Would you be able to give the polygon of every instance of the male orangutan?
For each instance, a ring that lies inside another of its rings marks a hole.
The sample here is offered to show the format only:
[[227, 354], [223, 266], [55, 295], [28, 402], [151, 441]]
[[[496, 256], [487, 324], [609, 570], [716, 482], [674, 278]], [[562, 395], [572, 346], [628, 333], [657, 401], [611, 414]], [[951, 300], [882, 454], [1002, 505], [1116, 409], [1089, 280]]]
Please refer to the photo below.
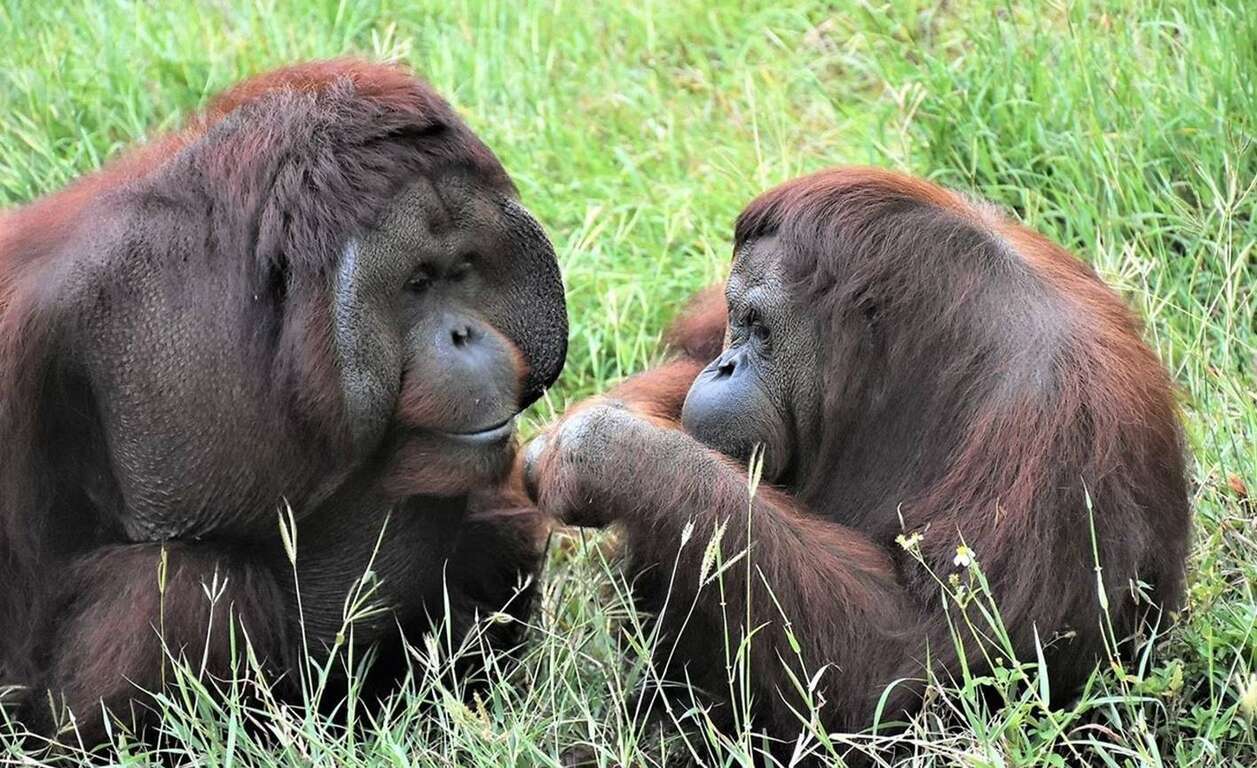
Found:
[[[293, 687], [303, 653], [322, 654], [336, 639], [349, 593], [367, 570], [381, 611], [352, 630], [353, 643], [397, 645], [445, 618], [464, 633], [478, 612], [525, 612], [544, 525], [523, 499], [497, 490], [514, 454], [513, 419], [557, 377], [565, 358], [567, 323], [564, 295], [552, 246], [494, 155], [431, 88], [399, 67], [343, 60], [293, 66], [247, 81], [221, 96], [183, 130], [139, 147], [63, 191], [0, 215], [0, 677], [27, 690], [21, 718], [42, 733], [70, 714], [88, 743], [104, 738], [103, 703], [126, 725], [143, 725], [142, 690], [160, 688], [166, 651], [225, 676], [246, 634], [260, 658]], [[367, 686], [389, 684], [405, 667], [405, 654], [397, 647], [382, 655]], [[279, 531], [279, 513], [296, 519], [296, 579]]]
[[[875, 169], [844, 167], [789, 182], [756, 198], [737, 220], [732, 272], [720, 297], [706, 293], [670, 332], [675, 360], [632, 379], [575, 413], [528, 447], [524, 477], [543, 511], [576, 525], [622, 525], [637, 596], [662, 621], [670, 676], [688, 680], [724, 704], [715, 714], [730, 717], [728, 672], [719, 637], [742, 639], [748, 598], [753, 640], [750, 680], [753, 724], [786, 739], [800, 731], [801, 695], [786, 670], [800, 671], [790, 631], [809, 674], [825, 668], [815, 694], [824, 727], [850, 732], [870, 725], [889, 686], [882, 718], [899, 719], [919, 706], [927, 669], [943, 679], [960, 676], [962, 653], [975, 676], [989, 670], [983, 649], [1002, 655], [968, 629], [957, 610], [944, 611], [944, 592], [978, 585], [973, 559], [985, 574], [1019, 660], [1033, 662], [1041, 641], [1054, 699], [1070, 695], [1106, 653], [1097, 566], [1115, 639], [1124, 639], [1181, 601], [1190, 520], [1182, 440], [1170, 381], [1127, 308], [1089, 267], [1044, 238], [977, 203], [924, 181]], [[723, 575], [723, 590], [699, 587], [705, 544], [721, 526], [726, 559], [749, 547], [750, 596], [743, 563]], [[762, 446], [762, 484], [751, 501], [746, 464], [756, 446]]]

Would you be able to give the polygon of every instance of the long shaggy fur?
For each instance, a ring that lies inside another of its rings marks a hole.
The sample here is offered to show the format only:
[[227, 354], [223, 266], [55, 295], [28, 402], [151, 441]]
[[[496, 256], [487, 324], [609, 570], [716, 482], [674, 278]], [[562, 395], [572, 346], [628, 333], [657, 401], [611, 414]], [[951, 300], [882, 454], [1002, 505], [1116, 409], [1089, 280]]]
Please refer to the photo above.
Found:
[[[513, 185], [495, 157], [432, 89], [403, 68], [348, 59], [296, 65], [254, 78], [216, 98], [181, 130], [149, 141], [57, 193], [0, 214], [0, 628], [0, 681], [56, 689], [83, 713], [100, 697], [113, 705], [134, 691], [123, 677], [148, 685], [162, 664], [154, 610], [158, 542], [196, 542], [195, 546], [172, 545], [172, 604], [164, 613], [170, 636], [187, 645], [221, 620], [202, 611], [199, 580], [230, 575], [232, 614], [272, 660], [286, 664], [285, 592], [277, 580], [288, 564], [268, 564], [251, 546], [281, 553], [275, 536], [277, 500], [286, 500], [300, 517], [315, 509], [343, 479], [351, 440], [332, 349], [328, 290], [349, 235], [368, 228], [404, 186], [433, 169], [463, 168], [487, 188], [514, 195]], [[142, 416], [195, 447], [185, 472], [163, 486], [122, 487], [115, 462], [161, 467], [165, 459], [142, 453], [145, 423], [108, 435], [103, 425], [109, 405], [90, 375], [104, 355], [115, 365], [162, 369], [164, 362], [112, 344], [90, 320], [99, 312], [125, 312], [135, 294], [172, 274], [194, 275], [191, 284], [158, 289], [193, 303], [143, 320], [158, 353], [216, 355], [203, 367], [218, 378], [202, 383], [175, 369], [186, 402]], [[536, 569], [536, 517], [528, 532], [497, 547], [502, 568]], [[471, 594], [455, 598], [494, 611], [506, 585], [485, 587], [472, 577]], [[452, 543], [470, 502], [448, 500], [450, 529], [435, 537]], [[225, 672], [225, 652], [216, 647], [188, 651], [206, 654], [213, 672]], [[206, 334], [220, 344], [201, 350], [186, 334]], [[484, 504], [473, 530], [493, 519], [492, 504]], [[182, 263], [182, 273], [157, 268]]]
[[[784, 629], [791, 625], [812, 672], [829, 664], [818, 689], [826, 727], [847, 730], [867, 727], [887, 685], [886, 718], [918, 709], [927, 669], [945, 679], [961, 675], [961, 660], [936, 578], [968, 577], [955, 560], [962, 544], [973, 552], [988, 580], [1019, 659], [1030, 662], [1043, 642], [1055, 698], [1069, 697], [1105, 655], [1109, 619], [1116, 642], [1138, 634], [1181, 604], [1190, 524], [1185, 451], [1171, 380], [1141, 336], [1140, 324], [1117, 295], [1072, 254], [985, 206], [919, 179], [870, 168], [840, 168], [791, 181], [754, 199], [737, 220], [735, 249], [761, 237], [775, 236], [795, 310], [813, 319], [820, 351], [817, 376], [823, 393], [822, 440], [800, 450], [799, 466], [782, 488], [761, 488], [753, 506], [751, 540], [745, 539], [746, 473], [696, 443], [681, 444], [667, 432], [636, 431], [612, 442], [605, 466], [631, 465], [634, 478], [656, 470], [667, 475], [642, 482], [619, 475], [599, 503], [627, 528], [628, 553], [642, 604], [657, 611], [676, 650], [671, 669], [723, 701], [727, 685], [724, 658], [710, 649], [725, 620], [714, 593], [695, 594], [702, 547], [677, 548], [688, 523], [700, 541], [726, 519], [725, 552], [752, 546], [752, 626], [760, 626], [752, 651], [756, 722], [781, 736], [797, 733], [799, 700], [782, 664], [796, 657]], [[727, 310], [708, 290], [665, 335], [676, 358], [628, 381], [609, 394], [655, 420], [678, 422], [686, 388], [723, 338]], [[960, 624], [959, 639], [971, 674], [987, 674], [989, 641]], [[742, 606], [741, 575], [725, 581], [722, 604]]]

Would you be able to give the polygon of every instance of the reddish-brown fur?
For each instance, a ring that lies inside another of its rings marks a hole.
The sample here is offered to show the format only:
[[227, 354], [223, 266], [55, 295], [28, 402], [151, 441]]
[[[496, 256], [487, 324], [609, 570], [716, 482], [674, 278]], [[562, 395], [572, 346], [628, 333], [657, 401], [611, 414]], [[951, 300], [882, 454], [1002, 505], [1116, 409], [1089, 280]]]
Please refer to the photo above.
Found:
[[[161, 645], [215, 676], [230, 673], [232, 627], [247, 632], [260, 659], [289, 674], [285, 685], [295, 685], [291, 568], [276, 533], [277, 502], [287, 500], [302, 523], [299, 565], [310, 571], [311, 590], [322, 589], [316, 576], [327, 576], [328, 621], [339, 621], [345, 586], [362, 573], [389, 506], [422, 493], [446, 494], [458, 477], [485, 477], [485, 470], [447, 461], [439, 469], [402, 456], [365, 486], [342, 491], [343, 507], [328, 510], [329, 489], [344, 480], [348, 435], [330, 349], [328, 308], [293, 303], [281, 328], [259, 309], [255, 328], [279, 336], [266, 361], [295, 395], [283, 405], [300, 411], [312, 426], [293, 427], [271, 408], [258, 409], [266, 420], [226, 445], [226, 466], [204, 466], [186, 480], [222, 494], [180, 507], [181, 496], [171, 500], [172, 516], [206, 507], [230, 523], [192, 522], [164, 543], [133, 540], [117, 521], [119, 492], [108, 478], [109, 454], [95, 421], [96, 397], [63, 371], [75, 368], [65, 341], [86, 320], [88, 307], [75, 305], [66, 274], [92, 253], [79, 245], [110, 224], [107, 201], [116, 194], [148, 195], [171, 208], [188, 204], [178, 173], [193, 178], [195, 191], [214, 202], [209, 230], [227, 255], [214, 267], [262, 292], [268, 270], [281, 263], [299, 278], [326, 284], [347, 233], [366, 227], [399, 189], [430, 168], [448, 164], [472, 171], [488, 188], [514, 189], [497, 160], [429, 87], [403, 68], [352, 59], [301, 64], [254, 78], [216, 98], [181, 130], [137, 147], [61, 191], [0, 214], [0, 683], [31, 686], [27, 725], [49, 732], [47, 695], [70, 705], [87, 743], [104, 738], [101, 701], [122, 714], [141, 688], [158, 689], [165, 664]], [[523, 614], [529, 593], [516, 594], [517, 579], [538, 567], [542, 524], [516, 497], [486, 487], [467, 498], [464, 483], [457, 496], [398, 506], [375, 572], [399, 591], [397, 613], [382, 624], [385, 638], [401, 624], [415, 637], [442, 613], [440, 589], [448, 583], [454, 631], [466, 630], [476, 615], [505, 608]], [[278, 432], [300, 432], [287, 449], [308, 459], [305, 469], [285, 472], [284, 449], [267, 453], [253, 444]], [[250, 129], [200, 153], [219, 126], [240, 119]], [[418, 417], [424, 394], [409, 391], [400, 416]], [[265, 384], [238, 394], [239, 408], [251, 408]], [[225, 587], [212, 607], [204, 586], [220, 577]], [[167, 580], [159, 592], [157, 565], [165, 548]], [[404, 654], [398, 649], [385, 666], [404, 669]], [[76, 429], [49, 435], [53, 418]], [[203, 257], [193, 246], [184, 259]]]
[[[970, 586], [969, 573], [953, 561], [962, 542], [977, 554], [1020, 661], [1034, 662], [1036, 641], [1044, 643], [1054, 698], [1068, 697], [1106, 654], [1096, 573], [1098, 564], [1117, 641], [1143, 631], [1181, 601], [1190, 520], [1182, 439], [1170, 378], [1143, 341], [1136, 317], [1090, 268], [1061, 248], [991, 209], [922, 180], [875, 169], [846, 167], [791, 181], [756, 198], [737, 219], [736, 247], [770, 234], [777, 237], [795, 309], [814, 318], [821, 351], [824, 431], [819, 444], [799, 446], [812, 463], [783, 488], [760, 487], [751, 511], [751, 625], [760, 626], [751, 655], [752, 717], [773, 734], [789, 738], [799, 730], [799, 696], [783, 667], [798, 668], [783, 628], [793, 629], [809, 673], [829, 664], [817, 691], [823, 723], [829, 729], [858, 730], [870, 725], [879, 696], [891, 685], [883, 717], [897, 719], [918, 709], [927, 669], [945, 679], [962, 673], [949, 615], [973, 674], [984, 675], [1000, 651], [967, 627], [927, 569]], [[726, 704], [715, 711], [730, 716], [726, 661], [717, 641], [729, 628], [740, 639], [745, 564], [725, 574], [723, 592], [697, 589], [704, 543], [726, 521], [722, 549], [727, 557], [747, 546], [747, 472], [677, 431], [650, 427], [665, 418], [677, 427], [689, 382], [719, 348], [726, 324], [726, 307], [709, 290], [667, 333], [675, 360], [626, 381], [606, 395], [650, 416], [646, 422], [611, 417], [594, 442], [600, 455], [575, 457], [568, 466], [554, 449], [541, 459], [539, 505], [568, 518], [620, 522], [627, 533], [627, 552], [642, 604], [661, 613], [672, 675], [686, 678]], [[923, 565], [896, 540], [917, 534]], [[874, 312], [879, 342], [869, 341], [861, 311]], [[693, 541], [681, 547], [682, 530], [693, 521]], [[1133, 596], [1135, 582], [1146, 583], [1148, 601]], [[990, 628], [971, 608], [978, 634]]]

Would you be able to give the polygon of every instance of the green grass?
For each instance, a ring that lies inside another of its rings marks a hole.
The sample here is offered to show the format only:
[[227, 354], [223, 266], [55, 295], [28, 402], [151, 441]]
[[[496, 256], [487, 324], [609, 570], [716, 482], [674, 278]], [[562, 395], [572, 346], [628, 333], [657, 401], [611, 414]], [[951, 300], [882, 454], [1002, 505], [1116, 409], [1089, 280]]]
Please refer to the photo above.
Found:
[[[0, 203], [18, 203], [57, 188], [125, 146], [161, 130], [237, 79], [295, 59], [355, 52], [407, 60], [455, 103], [501, 158], [557, 244], [568, 289], [573, 333], [566, 371], [530, 426], [656, 360], [658, 332], [689, 293], [725, 274], [733, 217], [757, 190], [800, 173], [837, 163], [871, 163], [909, 170], [996, 201], [1096, 265], [1148, 320], [1147, 334], [1179, 381], [1194, 457], [1196, 528], [1187, 608], [1147, 662], [1101, 672], [1077, 704], [1049, 711], [1032, 694], [1035, 670], [1011, 670], [995, 682], [1008, 704], [993, 710], [962, 681], [934, 684], [932, 704], [882, 757], [922, 765], [1257, 765], [1257, 500], [1257, 465], [1257, 13], [1247, 0], [1140, 0], [1029, 4], [987, 0], [709, 3], [691, 0], [273, 1], [55, 3], [49, 0], [0, 0]], [[345, 732], [310, 714], [264, 702], [252, 715], [239, 696], [218, 706], [190, 680], [164, 701], [167, 761], [209, 764], [554, 765], [561, 750], [584, 744], [602, 765], [655, 765], [680, 744], [674, 728], [660, 738], [627, 704], [643, 674], [645, 637], [602, 539], [556, 538], [525, 661], [469, 705], [432, 674], [415, 683], [378, 722]], [[707, 763], [746, 764], [753, 741], [744, 734], [718, 745], [682, 695], [675, 713], [697, 723], [689, 741]], [[453, 652], [438, 640], [416, 648], [416, 665], [438, 669]], [[2, 740], [0, 762], [31, 760], [13, 740]], [[121, 759], [140, 765], [152, 756], [133, 747]], [[266, 740], [242, 724], [251, 717], [272, 735]]]

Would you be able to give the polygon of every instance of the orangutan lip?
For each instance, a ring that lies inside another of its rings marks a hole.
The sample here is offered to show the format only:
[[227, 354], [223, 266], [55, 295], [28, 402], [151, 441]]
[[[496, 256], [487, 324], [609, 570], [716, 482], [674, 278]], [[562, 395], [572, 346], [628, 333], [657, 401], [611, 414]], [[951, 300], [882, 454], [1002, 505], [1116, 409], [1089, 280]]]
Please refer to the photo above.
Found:
[[486, 429], [472, 432], [442, 432], [445, 436], [463, 443], [480, 445], [489, 444], [500, 441], [510, 436], [515, 428], [516, 414], [503, 421]]

